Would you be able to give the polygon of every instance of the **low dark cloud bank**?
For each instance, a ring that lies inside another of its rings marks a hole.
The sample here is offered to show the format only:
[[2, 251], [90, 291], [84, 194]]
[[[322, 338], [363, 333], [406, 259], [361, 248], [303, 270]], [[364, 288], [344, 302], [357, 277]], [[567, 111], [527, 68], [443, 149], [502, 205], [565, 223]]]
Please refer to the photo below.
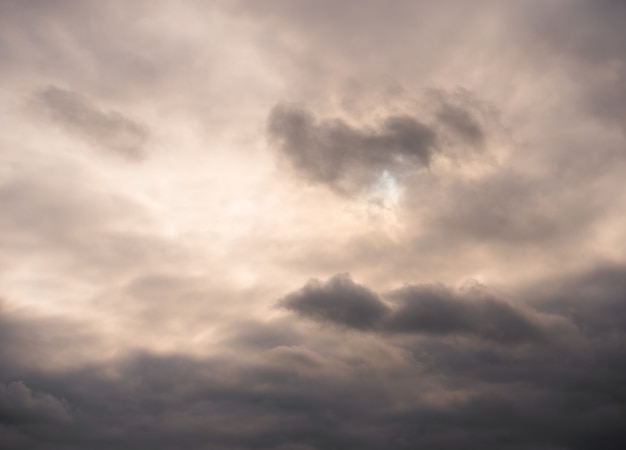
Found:
[[0, 384], [0, 422], [32, 423], [43, 422], [64, 422], [71, 421], [71, 415], [63, 401], [49, 394], [34, 392], [21, 381], [16, 381], [4, 385]]
[[[0, 433], [4, 448], [122, 448], [265, 449], [431, 448], [530, 449], [621, 449], [625, 446], [626, 393], [622, 382], [626, 375], [624, 307], [626, 268], [612, 265], [566, 279], [551, 280], [523, 291], [527, 306], [505, 302], [487, 294], [482, 286], [470, 286], [458, 291], [439, 285], [410, 285], [381, 296], [341, 274], [324, 283], [314, 281], [282, 299], [279, 304], [300, 316], [341, 326], [326, 329], [324, 339], [298, 331], [299, 321], [275, 321], [237, 328], [226, 353], [199, 359], [175, 354], [130, 353], [107, 363], [55, 370], [39, 368], [18, 353], [6, 351], [24, 338], [11, 323], [17, 319], [12, 312], [2, 315], [0, 410]], [[612, 319], [611, 332], [593, 332], [575, 316], [583, 304], [588, 321]], [[44, 336], [51, 324], [31, 322], [30, 326]], [[351, 352], [341, 350], [353, 344]]]

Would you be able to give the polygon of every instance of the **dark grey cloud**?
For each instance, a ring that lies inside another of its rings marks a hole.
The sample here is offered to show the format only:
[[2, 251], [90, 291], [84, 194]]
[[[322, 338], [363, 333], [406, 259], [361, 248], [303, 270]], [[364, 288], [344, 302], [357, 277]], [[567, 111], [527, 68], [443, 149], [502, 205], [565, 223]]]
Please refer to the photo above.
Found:
[[44, 111], [50, 119], [70, 132], [106, 151], [131, 160], [137, 160], [145, 157], [145, 147], [149, 134], [147, 128], [139, 123], [126, 117], [117, 111], [102, 109], [84, 96], [70, 90], [52, 86], [37, 91], [34, 100]]
[[[574, 340], [530, 340], [527, 346], [498, 346], [477, 336], [461, 340], [447, 340], [439, 332], [399, 339], [380, 332], [346, 352], [352, 336], [339, 328], [326, 334], [327, 345], [320, 347], [304, 340], [294, 344], [292, 336], [275, 334], [242, 358], [227, 348], [212, 357], [194, 358], [177, 354], [156, 354], [130, 351], [103, 363], [52, 370], [25, 363], [24, 356], [14, 353], [0, 364], [2, 426], [0, 438], [4, 448], [141, 448], [242, 449], [414, 448], [549, 449], [624, 448], [626, 437], [622, 424], [626, 416], [623, 316], [616, 315], [614, 334], [580, 333]], [[616, 298], [624, 298], [624, 267], [603, 267], [572, 278], [569, 283], [549, 279], [541, 292], [536, 289], [520, 293], [529, 297], [534, 306], [570, 320], [565, 304], [568, 293], [576, 305], [586, 299], [587, 313], [605, 315], [604, 306], [593, 301], [602, 285]], [[393, 293], [425, 310], [433, 296], [447, 297], [448, 304], [467, 300], [449, 300], [453, 294], [440, 286], [408, 286]], [[511, 311], [491, 304], [482, 296], [476, 306], [479, 314], [494, 314], [519, 332], [518, 321], [509, 322]], [[11, 314], [2, 316], [0, 350], [15, 344]], [[411, 353], [400, 363], [378, 362], [382, 345]], [[379, 300], [341, 276], [334, 281], [339, 288], [374, 302]], [[257, 325], [251, 334], [242, 326], [242, 339], [247, 342], [251, 335], [267, 336], [272, 322]], [[30, 323], [31, 331], [51, 323]], [[450, 329], [449, 321], [436, 329]]]
[[536, 319], [518, 307], [484, 293], [475, 288], [466, 292], [460, 293], [442, 285], [416, 285], [402, 288], [392, 292], [389, 296], [400, 304], [389, 320], [388, 329], [392, 331], [447, 335], [448, 334], [466, 334], [501, 343], [514, 343], [541, 340], [544, 335], [541, 324]]
[[533, 299], [533, 304], [536, 308], [549, 313], [563, 315], [574, 323], [582, 333], [592, 336], [609, 336], [626, 332], [626, 272], [623, 266], [612, 264], [606, 264], [590, 271], [562, 277], [540, 283], [528, 288], [527, 296]]
[[310, 182], [325, 184], [342, 194], [353, 194], [372, 187], [385, 173], [398, 177], [429, 169], [434, 159], [440, 157], [452, 158], [456, 160], [472, 159], [484, 149], [488, 139], [488, 130], [497, 131], [497, 112], [488, 104], [479, 100], [475, 94], [463, 89], [448, 91], [430, 88], [426, 93], [427, 110], [421, 114], [422, 118], [413, 113], [388, 114], [376, 120], [374, 125], [356, 126], [343, 119], [317, 119], [313, 113], [303, 106], [294, 104], [279, 104], [271, 110], [268, 120], [268, 135], [271, 144], [296, 172]]
[[463, 145], [482, 149], [487, 143], [487, 130], [490, 125], [493, 130], [498, 114], [493, 107], [478, 99], [476, 95], [465, 89], [460, 89], [450, 92], [439, 89], [432, 89], [428, 92], [435, 102], [434, 109], [436, 118], [441, 127], [446, 130], [456, 138], [453, 145]]
[[496, 298], [476, 287], [462, 291], [457, 291], [443, 285], [409, 285], [387, 293], [384, 297], [390, 304], [385, 303], [377, 294], [364, 286], [357, 284], [346, 274], [339, 274], [324, 283], [312, 279], [303, 288], [288, 295], [279, 301], [278, 305], [302, 316], [322, 322], [327, 322], [362, 330], [373, 330], [389, 333], [412, 333], [430, 335], [465, 335], [505, 344], [518, 343], [543, 340], [546, 336], [537, 314]]
[[71, 413], [65, 402], [49, 394], [33, 391], [21, 381], [16, 381], [6, 384], [0, 384], [0, 423], [9, 424], [22, 421], [27, 422], [51, 421], [54, 422], [58, 421], [65, 422], [72, 420]]
[[296, 171], [310, 181], [325, 184], [342, 193], [354, 193], [376, 182], [384, 171], [401, 174], [428, 167], [437, 150], [435, 131], [431, 127], [408, 115], [389, 116], [373, 128], [356, 128], [340, 119], [318, 121], [310, 111], [298, 106], [282, 104], [274, 107], [269, 116], [268, 129], [270, 139], [275, 143], [280, 155], [286, 158]]
[[304, 316], [323, 321], [339, 324], [358, 329], [369, 329], [374, 327], [388, 314], [388, 308], [379, 298], [376, 294], [367, 288], [353, 282], [348, 274], [338, 274], [324, 283], [317, 280], [311, 280], [301, 289], [288, 295], [279, 301], [280, 306]]

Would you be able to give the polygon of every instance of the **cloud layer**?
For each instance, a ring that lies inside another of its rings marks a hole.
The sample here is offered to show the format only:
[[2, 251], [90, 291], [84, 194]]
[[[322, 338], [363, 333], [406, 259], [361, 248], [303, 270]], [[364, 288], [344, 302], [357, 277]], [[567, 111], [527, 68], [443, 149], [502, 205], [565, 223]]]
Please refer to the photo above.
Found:
[[[573, 279], [527, 300], [536, 306], [524, 310], [493, 299], [476, 298], [476, 292], [466, 294], [468, 298], [451, 299], [453, 292], [441, 286], [408, 286], [389, 294], [400, 303], [395, 312], [383, 308], [375, 294], [341, 274], [324, 283], [313, 282], [283, 300], [283, 305], [306, 317], [338, 324], [345, 328], [320, 328], [316, 334], [296, 322], [271, 321], [236, 328], [233, 338], [249, 329], [246, 342], [232, 338], [224, 353], [200, 359], [174, 354], [162, 355], [140, 352], [113, 359], [105, 365], [62, 370], [35, 370], [16, 359], [0, 368], [2, 375], [21, 379], [2, 386], [0, 401], [6, 448], [34, 448], [44, 441], [60, 448], [66, 445], [127, 448], [150, 446], [169, 449], [183, 442], [193, 448], [367, 448], [456, 448], [469, 442], [475, 448], [585, 448], [598, 443], [607, 449], [620, 448], [626, 441], [621, 425], [624, 419], [623, 386], [624, 325], [602, 334], [591, 332], [566, 310], [555, 309], [553, 305], [576, 293], [588, 302], [587, 318], [605, 317], [606, 304], [593, 307], [594, 280], [604, 278], [603, 288], [623, 296], [624, 267], [609, 267], [586, 276], [582, 285]], [[3, 332], [2, 351], [19, 343], [13, 331]], [[387, 325], [375, 326], [371, 319], [388, 313]], [[47, 325], [30, 323], [31, 328], [47, 334]], [[11, 322], [18, 318], [4, 318], [3, 330], [11, 330]], [[616, 299], [612, 304], [616, 312], [624, 308]], [[274, 333], [271, 344], [263, 336]], [[442, 339], [461, 335], [463, 339]]]
[[437, 1], [319, 0], [108, 2], [0, 1], [0, 408], [0, 449], [196, 449], [200, 450], [453, 449], [561, 450], [626, 448], [626, 347], [626, 152], [626, 35], [626, 7], [618, 0]]

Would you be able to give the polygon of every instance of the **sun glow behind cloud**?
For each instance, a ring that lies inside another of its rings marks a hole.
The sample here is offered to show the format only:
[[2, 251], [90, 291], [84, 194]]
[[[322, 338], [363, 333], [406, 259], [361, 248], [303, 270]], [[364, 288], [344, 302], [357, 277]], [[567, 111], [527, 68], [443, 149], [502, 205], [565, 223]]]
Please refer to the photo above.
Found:
[[395, 176], [385, 169], [372, 187], [368, 189], [365, 199], [369, 213], [376, 217], [380, 217], [388, 227], [396, 227], [400, 226], [397, 215], [397, 209], [400, 205], [402, 198], [403, 190]]

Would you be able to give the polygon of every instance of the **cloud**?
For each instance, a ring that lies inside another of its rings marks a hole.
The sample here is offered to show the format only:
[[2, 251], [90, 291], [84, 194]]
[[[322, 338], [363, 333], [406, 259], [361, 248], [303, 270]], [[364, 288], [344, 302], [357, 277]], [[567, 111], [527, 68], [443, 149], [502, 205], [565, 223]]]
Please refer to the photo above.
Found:
[[46, 393], [36, 392], [32, 390], [21, 381], [15, 381], [7, 384], [0, 384], [0, 423], [9, 424], [13, 424], [21, 422], [55, 421], [68, 422], [73, 419], [66, 403], [52, 395]]
[[566, 317], [576, 325], [582, 333], [591, 336], [608, 336], [626, 332], [626, 270], [622, 265], [612, 264], [603, 264], [588, 271], [580, 272], [573, 275], [561, 276], [554, 280], [544, 280], [528, 287], [525, 295], [532, 299], [533, 306], [548, 313], [561, 315]]
[[376, 293], [361, 285], [354, 283], [347, 274], [337, 274], [324, 283], [312, 279], [301, 289], [288, 295], [279, 301], [279, 306], [303, 316], [322, 322], [327, 322], [361, 330], [375, 330], [387, 333], [411, 333], [429, 335], [466, 335], [504, 344], [529, 342], [542, 340], [545, 336], [542, 322], [530, 312], [489, 295], [477, 287], [458, 292], [443, 285], [411, 285], [389, 292], [384, 296], [393, 306], [388, 306]]
[[[461, 89], [450, 91], [439, 89], [428, 89], [423, 97], [427, 109], [420, 114], [403, 112], [393, 113], [385, 112], [375, 119], [373, 124], [357, 126], [339, 118], [318, 120], [305, 106], [284, 103], [277, 105], [270, 111], [267, 128], [269, 140], [279, 156], [300, 176], [309, 182], [327, 185], [340, 194], [355, 194], [371, 188], [386, 174], [399, 178], [430, 169], [435, 158], [452, 158], [459, 161], [470, 160], [482, 154], [488, 141], [488, 130], [498, 131], [497, 112], [489, 105], [467, 90]], [[394, 110], [393, 101], [388, 101], [388, 111]]]
[[[29, 84], [34, 81], [70, 87], [79, 92], [97, 93], [102, 97], [117, 99], [132, 97], [136, 98], [139, 92], [145, 93], [161, 83], [167, 74], [187, 56], [186, 51], [171, 40], [163, 39], [168, 32], [161, 27], [157, 33], [137, 27], [134, 18], [140, 16], [149, 16], [156, 11], [143, 2], [119, 7], [116, 3], [93, 5], [88, 5], [72, 0], [61, 0], [52, 4], [39, 1], [32, 2], [27, 5], [11, 0], [0, 4], [0, 20], [2, 24], [0, 34], [0, 56], [9, 63], [0, 68], [0, 77], [9, 84], [16, 79], [26, 79]], [[160, 47], [156, 54], [148, 50]]]
[[428, 126], [408, 115], [396, 115], [385, 118], [374, 128], [356, 128], [339, 119], [318, 122], [310, 112], [303, 108], [291, 105], [278, 105], [272, 109], [269, 117], [268, 130], [270, 139], [274, 142], [280, 154], [285, 157], [295, 170], [309, 181], [326, 184], [341, 193], [353, 193], [373, 184], [384, 171], [395, 173], [403, 173], [428, 167], [437, 149], [435, 132]]
[[149, 135], [146, 127], [126, 117], [117, 111], [102, 109], [83, 96], [73, 91], [53, 86], [49, 86], [38, 91], [34, 97], [35, 101], [44, 111], [52, 121], [60, 125], [72, 134], [84, 139], [109, 153], [131, 160], [138, 160], [145, 157], [145, 145]]
[[487, 132], [498, 128], [498, 113], [494, 107], [479, 99], [476, 94], [464, 89], [458, 89], [451, 91], [439, 89], [431, 89], [426, 92], [433, 102], [434, 115], [440, 127], [455, 138], [451, 146], [459, 146], [481, 149], [485, 147], [488, 137]]
[[451, 129], [455, 133], [465, 140], [474, 145], [482, 145], [485, 138], [483, 130], [471, 114], [464, 108], [448, 104], [444, 104], [438, 112], [437, 115], [439, 119], [443, 124]]
[[[394, 1], [369, 0], [164, 2], [0, 1], [0, 298], [0, 414], [1, 449], [200, 449], [204, 450], [435, 449], [533, 450], [626, 449], [626, 354], [624, 141], [624, 6], [618, 0], [505, 2], [494, 0]], [[110, 157], [143, 164], [102, 164]], [[453, 287], [466, 278], [482, 283]]]
[[[527, 19], [533, 26], [532, 31], [526, 37], [533, 46], [544, 49], [543, 54], [546, 67], [562, 66], [564, 70], [575, 71], [579, 74], [574, 81], [577, 85], [578, 106], [581, 111], [607, 124], [620, 126], [626, 132], [626, 55], [626, 49], [623, 44], [626, 38], [626, 33], [621, 25], [626, 18], [626, 8], [623, 2], [616, 0], [603, 0], [590, 4], [584, 1], [578, 0], [568, 4], [563, 8], [549, 8], [542, 15], [535, 11], [527, 13]], [[559, 54], [559, 60], [548, 61], [548, 55]]]
[[[514, 170], [501, 169], [480, 179], [458, 180], [445, 187], [440, 204], [425, 214], [432, 234], [442, 234], [446, 240], [457, 238], [483, 242], [492, 242], [504, 245], [515, 245], [520, 242], [527, 242], [538, 245], [549, 241], [553, 243], [576, 236], [601, 218], [605, 208], [605, 200], [600, 194], [581, 206], [579, 196], [565, 188], [572, 180], [560, 179], [556, 176], [543, 177], [533, 174], [521, 173]], [[590, 183], [587, 194], [593, 193], [592, 180], [586, 181], [580, 183]]]
[[109, 280], [113, 272], [121, 273], [127, 277], [130, 266], [139, 264], [143, 271], [152, 263], [160, 264], [160, 255], [171, 250], [177, 252], [165, 238], [156, 233], [151, 236], [146, 234], [146, 227], [150, 222], [149, 212], [139, 203], [117, 195], [104, 195], [89, 187], [91, 182], [76, 167], [62, 167], [60, 171], [41, 176], [37, 171], [22, 171], [0, 185], [0, 199], [5, 213], [0, 220], [0, 243], [8, 254], [36, 254], [43, 259], [41, 263], [57, 269], [73, 266], [74, 273], [85, 271], [93, 274], [106, 273]]
[[357, 329], [369, 329], [375, 327], [385, 316], [388, 312], [387, 306], [379, 299], [377, 295], [365, 287], [354, 283], [348, 274], [337, 274], [325, 283], [321, 283], [317, 280], [311, 280], [301, 289], [288, 295], [279, 301], [280, 306], [306, 317], [338, 324]]
[[[451, 340], [442, 338], [449, 330], [470, 327], [462, 318], [474, 314], [496, 318], [511, 327], [514, 340], [528, 331], [517, 322], [524, 308], [493, 303], [470, 286], [464, 299], [443, 286], [410, 286], [391, 292], [405, 301], [397, 310], [410, 319], [409, 308], [420, 317], [430, 313], [430, 332], [399, 336], [393, 333], [346, 333], [340, 327], [311, 332], [296, 344], [289, 344], [276, 334], [251, 352], [240, 353], [225, 346], [213, 355], [196, 358], [177, 353], [127, 352], [104, 363], [50, 371], [5, 360], [0, 367], [0, 378], [10, 371], [24, 381], [2, 385], [0, 405], [8, 405], [13, 417], [26, 412], [39, 420], [66, 417], [61, 412], [71, 410], [74, 426], [60, 420], [55, 427], [34, 426], [28, 421], [11, 422], [21, 438], [11, 448], [34, 448], [50, 441], [60, 448], [83, 448], [104, 445], [122, 449], [142, 447], [165, 449], [183, 443], [188, 448], [362, 448], [367, 450], [426, 447], [451, 450], [467, 443], [483, 449], [587, 448], [597, 442], [609, 450], [618, 449], [625, 445], [623, 385], [623, 328], [617, 328], [618, 335], [581, 333], [563, 340], [529, 340], [525, 346], [498, 346], [480, 336], [476, 328], [466, 333], [469, 339]], [[580, 291], [593, 315], [596, 304], [592, 300], [601, 280], [617, 282], [617, 273], [624, 274], [624, 267], [601, 268], [575, 277], [579, 283], [548, 282], [534, 305], [565, 302], [566, 295]], [[337, 291], [353, 300], [351, 308], [359, 310], [355, 297], [365, 304], [379, 301], [375, 295], [342, 275], [317, 288]], [[469, 313], [458, 303], [471, 301], [475, 301]], [[552, 313], [569, 321], [565, 309]], [[421, 318], [407, 326], [422, 328]], [[41, 395], [29, 387], [43, 386]], [[613, 294], [624, 291], [613, 283]], [[272, 322], [255, 328], [269, 330]], [[251, 335], [242, 327], [244, 341]]]
[[540, 340], [544, 334], [540, 323], [518, 307], [483, 293], [479, 289], [475, 289], [459, 293], [442, 285], [417, 285], [405, 287], [390, 293], [390, 297], [401, 304], [389, 320], [388, 330], [393, 331], [446, 335], [451, 334], [470, 335], [501, 343], [516, 343]]

